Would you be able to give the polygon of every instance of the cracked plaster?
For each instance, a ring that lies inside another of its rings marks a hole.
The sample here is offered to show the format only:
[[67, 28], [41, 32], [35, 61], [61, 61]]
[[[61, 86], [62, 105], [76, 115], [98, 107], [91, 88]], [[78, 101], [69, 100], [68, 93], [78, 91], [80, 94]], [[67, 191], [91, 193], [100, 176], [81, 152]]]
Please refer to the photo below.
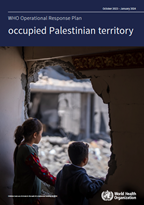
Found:
[[[87, 77], [80, 72], [76, 70], [74, 66], [69, 62], [65, 62], [65, 61], [58, 59], [50, 59], [52, 60], [48, 60], [36, 61], [31, 64], [31, 65], [27, 63], [27, 74], [26, 79], [27, 77], [27, 82], [25, 88], [26, 92], [25, 105], [25, 116], [27, 119], [26, 115], [27, 109], [27, 105], [29, 104], [30, 100], [30, 83], [38, 81], [38, 71], [43, 68], [47, 66], [54, 66], [58, 65], [62, 67], [66, 72], [73, 73], [78, 79], [87, 78]], [[24, 75], [23, 78], [22, 87], [25, 82]]]

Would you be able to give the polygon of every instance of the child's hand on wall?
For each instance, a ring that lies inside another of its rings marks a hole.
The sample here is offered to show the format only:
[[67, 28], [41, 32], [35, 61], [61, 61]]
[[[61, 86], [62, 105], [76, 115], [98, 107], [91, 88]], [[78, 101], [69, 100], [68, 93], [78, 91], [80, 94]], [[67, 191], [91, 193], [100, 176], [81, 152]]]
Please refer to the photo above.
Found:
[[102, 177], [98, 179], [101, 179], [99, 180], [105, 181], [107, 179], [103, 177]]

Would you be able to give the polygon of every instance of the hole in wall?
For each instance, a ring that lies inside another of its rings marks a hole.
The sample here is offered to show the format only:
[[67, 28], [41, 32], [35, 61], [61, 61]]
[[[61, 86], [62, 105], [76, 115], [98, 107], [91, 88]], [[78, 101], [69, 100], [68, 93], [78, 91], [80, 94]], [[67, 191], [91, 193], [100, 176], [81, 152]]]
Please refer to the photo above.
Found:
[[110, 149], [111, 145], [110, 135], [109, 137], [110, 130], [109, 125], [108, 105], [103, 103], [102, 99], [95, 93], [89, 79], [80, 80], [75, 78], [74, 74], [67, 73], [59, 66], [47, 67], [40, 70], [39, 74], [39, 80], [35, 83], [31, 83], [31, 98], [28, 113], [29, 117], [37, 117], [43, 124], [43, 130], [44, 130], [42, 139], [39, 145], [39, 157], [42, 165], [46, 166], [53, 175], [55, 176], [65, 163], [69, 163], [69, 159], [67, 153], [68, 144], [72, 141], [84, 141], [89, 143], [89, 159], [88, 164], [84, 167], [89, 175], [96, 177], [106, 177], [108, 170], [108, 163], [111, 153]]

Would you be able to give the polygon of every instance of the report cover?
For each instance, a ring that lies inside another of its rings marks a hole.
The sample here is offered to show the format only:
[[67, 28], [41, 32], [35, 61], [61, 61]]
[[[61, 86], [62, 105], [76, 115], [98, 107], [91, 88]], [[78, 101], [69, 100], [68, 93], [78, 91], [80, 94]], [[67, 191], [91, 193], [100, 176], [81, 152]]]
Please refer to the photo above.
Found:
[[[91, 0], [87, 1], [29, 1], [22, 2], [16, 1], [5, 1], [1, 7], [0, 20], [0, 72], [0, 92], [1, 96], [0, 105], [1, 118], [0, 123], [0, 152], [1, 166], [0, 205], [47, 204], [57, 204], [66, 205], [77, 204], [81, 205], [86, 204], [94, 205], [107, 203], [117, 205], [144, 203], [143, 178], [144, 167], [143, 163], [144, 151], [143, 147], [144, 137], [143, 125], [144, 101], [143, 89], [144, 85], [144, 28], [143, 24], [144, 14], [144, 3], [134, 1], [104, 1], [96, 2]], [[80, 158], [81, 152], [74, 155], [77, 159], [81, 158], [81, 162], [75, 162], [68, 151], [70, 144], [74, 141], [80, 144], [82, 150], [86, 150], [86, 156]], [[73, 166], [73, 170], [79, 170], [79, 178], [74, 177], [71, 181], [72, 174], [67, 171], [60, 182], [57, 174], [68, 167]], [[87, 178], [82, 179], [85, 168]], [[21, 136], [17, 126], [21, 126]], [[16, 155], [14, 151], [17, 146]]]

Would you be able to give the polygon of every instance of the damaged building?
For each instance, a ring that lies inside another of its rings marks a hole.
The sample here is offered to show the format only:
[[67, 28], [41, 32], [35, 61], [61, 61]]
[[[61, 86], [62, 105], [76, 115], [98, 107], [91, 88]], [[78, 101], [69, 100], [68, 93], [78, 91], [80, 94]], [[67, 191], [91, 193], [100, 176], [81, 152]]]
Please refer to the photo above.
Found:
[[[15, 147], [13, 135], [15, 128], [23, 122], [27, 117], [28, 105], [30, 101], [30, 83], [38, 81], [38, 71], [43, 68], [49, 66], [54, 66], [59, 65], [66, 71], [75, 75], [79, 79], [90, 79], [92, 85], [94, 90], [102, 99], [104, 103], [108, 105], [110, 132], [112, 145], [110, 149], [111, 153], [110, 159], [108, 165], [109, 167], [105, 183], [97, 194], [90, 201], [90, 205], [100, 204], [102, 205], [106, 203], [101, 197], [101, 193], [109, 191], [113, 192], [135, 192], [138, 200], [143, 203], [144, 201], [143, 177], [144, 167], [143, 163], [144, 151], [143, 147], [144, 139], [143, 123], [144, 105], [144, 94], [143, 90], [144, 84], [144, 47], [133, 47], [0, 47], [0, 61], [1, 71], [0, 76], [1, 80], [0, 93], [1, 96], [0, 107], [1, 118], [0, 123], [0, 159], [1, 163], [0, 170], [1, 181], [0, 188], [0, 205], [12, 205], [12, 198], [8, 197], [12, 192], [12, 186], [14, 174], [13, 159], [13, 154]], [[109, 203], [116, 205], [124, 205], [127, 201], [114, 199]], [[137, 201], [132, 201], [132, 204], [137, 204]]]
[[30, 84], [31, 95], [31, 99], [29, 109], [29, 116], [38, 118], [43, 123], [44, 127], [44, 135], [59, 135], [64, 137], [68, 135], [70, 138], [79, 140], [82, 139], [89, 138], [95, 134], [103, 133], [103, 135], [109, 132], [109, 128], [108, 121], [109, 123], [108, 109], [107, 105], [103, 103], [101, 98], [95, 93], [92, 87], [91, 83], [89, 79], [77, 79], [74, 74], [65, 72], [60, 66], [49, 67], [44, 68], [39, 71], [38, 76], [39, 80], [35, 83]]

